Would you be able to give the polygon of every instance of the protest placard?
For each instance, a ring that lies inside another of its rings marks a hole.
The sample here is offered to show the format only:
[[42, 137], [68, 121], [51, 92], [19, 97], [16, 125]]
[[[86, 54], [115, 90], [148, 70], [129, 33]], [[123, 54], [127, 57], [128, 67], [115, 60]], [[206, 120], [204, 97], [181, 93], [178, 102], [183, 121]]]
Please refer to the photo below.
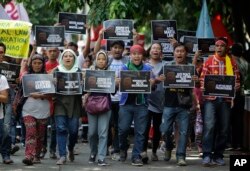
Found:
[[56, 93], [58, 94], [69, 95], [73, 95], [82, 94], [82, 86], [81, 82], [82, 78], [82, 73], [80, 72], [69, 73], [59, 72], [55, 72], [55, 77], [57, 81], [56, 82]]
[[151, 85], [149, 79], [150, 81], [150, 71], [120, 71], [120, 76], [121, 80], [120, 85], [120, 92], [133, 93], [151, 93]]
[[205, 91], [204, 92], [204, 96], [209, 96], [226, 97], [235, 97], [235, 76], [221, 75], [205, 75], [204, 82], [204, 87]]
[[195, 69], [193, 65], [164, 65], [163, 74], [164, 74], [166, 78], [164, 81], [164, 87], [167, 88], [194, 88], [195, 83], [192, 78], [192, 77], [195, 73]]
[[51, 74], [25, 74], [22, 79], [23, 91], [24, 97], [27, 97], [32, 93], [51, 94], [55, 93], [55, 88], [53, 80], [53, 75]]
[[115, 91], [115, 71], [99, 70], [86, 70], [84, 85], [84, 91], [88, 92], [92, 92], [109, 93], [114, 93]]
[[30, 41], [30, 37], [32, 24], [28, 22], [13, 20], [0, 20], [0, 42], [3, 42], [6, 46], [6, 51], [5, 55], [8, 56], [15, 58], [27, 58], [28, 56]]
[[132, 40], [133, 38], [133, 20], [115, 19], [111, 20], [108, 20], [103, 22], [104, 28], [105, 30], [104, 35], [104, 39], [117, 40]]
[[0, 73], [6, 77], [8, 82], [11, 84], [16, 84], [16, 80], [19, 76], [20, 70], [20, 65], [9, 63], [0, 63]]
[[198, 49], [202, 51], [201, 52], [202, 54], [207, 56], [214, 53], [215, 51], [215, 38], [198, 38]]
[[65, 32], [68, 33], [82, 34], [86, 34], [86, 30], [85, 26], [86, 22], [86, 15], [82, 14], [71, 13], [63, 12], [59, 12], [59, 23], [60, 23], [65, 26]]
[[65, 31], [65, 27], [63, 26], [36, 26], [35, 29], [36, 44], [37, 46], [46, 47], [64, 47], [64, 43], [65, 35], [64, 36]]
[[151, 21], [152, 37], [153, 39], [151, 40], [165, 41], [169, 41], [170, 38], [175, 38], [177, 41], [177, 33], [176, 24], [176, 20], [153, 20]]
[[184, 37], [185, 36], [196, 36], [196, 31], [183, 30], [179, 29], [177, 31], [177, 41], [180, 42], [185, 42], [183, 41]]
[[189, 55], [194, 55], [195, 53], [198, 49], [198, 41], [196, 37], [194, 36], [183, 36], [183, 44], [187, 47], [188, 51], [188, 55], [191, 56]]

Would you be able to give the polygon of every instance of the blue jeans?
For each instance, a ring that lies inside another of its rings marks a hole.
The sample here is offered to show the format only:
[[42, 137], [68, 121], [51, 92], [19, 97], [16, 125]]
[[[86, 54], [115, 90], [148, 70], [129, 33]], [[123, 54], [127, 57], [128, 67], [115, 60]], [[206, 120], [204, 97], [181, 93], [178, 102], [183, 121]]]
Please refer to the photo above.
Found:
[[13, 100], [14, 102], [15, 92], [13, 88], [8, 89], [9, 97], [8, 103], [5, 104], [5, 108], [4, 125], [4, 133], [2, 139], [2, 149], [1, 154], [4, 160], [9, 159], [10, 159], [11, 143], [11, 134], [12, 118], [13, 114], [12, 105]]
[[140, 154], [143, 150], [143, 146], [145, 139], [144, 133], [145, 133], [146, 128], [148, 119], [147, 112], [147, 106], [143, 105], [139, 105], [128, 104], [124, 105], [121, 105], [119, 111], [119, 125], [118, 123], [119, 129], [119, 141], [120, 150], [126, 152], [128, 148], [128, 143], [127, 139], [132, 122], [134, 119], [134, 136], [135, 134], [134, 140], [134, 144], [132, 152], [132, 160], [136, 158], [141, 158]]
[[204, 111], [203, 132], [203, 140], [202, 145], [203, 153], [203, 157], [207, 156], [212, 157], [212, 152], [214, 149], [214, 158], [219, 158], [217, 157], [223, 158], [223, 154], [226, 147], [226, 144], [228, 136], [230, 121], [230, 103], [224, 101], [220, 98], [215, 99], [217, 100], [211, 101], [205, 101], [204, 107]]
[[60, 115], [56, 115], [55, 118], [56, 127], [57, 141], [59, 152], [59, 156], [62, 157], [66, 157], [66, 147], [68, 134], [69, 134], [68, 149], [69, 151], [73, 151], [75, 145], [77, 141], [78, 136], [79, 118], [80, 117], [75, 117], [69, 118], [68, 116]]
[[91, 155], [97, 155], [97, 159], [102, 160], [104, 160], [106, 156], [107, 150], [108, 133], [109, 127], [109, 122], [111, 114], [111, 110], [107, 112], [99, 115], [92, 115], [88, 113], [88, 133], [90, 149], [91, 151]]
[[173, 124], [175, 120], [176, 122], [176, 123], [178, 127], [178, 131], [179, 137], [178, 144], [176, 152], [176, 159], [181, 158], [179, 157], [185, 158], [186, 156], [186, 147], [188, 134], [189, 120], [189, 113], [188, 109], [180, 107], [164, 107], [164, 109], [162, 117], [162, 122], [160, 128], [164, 138], [164, 140], [166, 144], [166, 149], [170, 151], [172, 150], [174, 146], [173, 143]]

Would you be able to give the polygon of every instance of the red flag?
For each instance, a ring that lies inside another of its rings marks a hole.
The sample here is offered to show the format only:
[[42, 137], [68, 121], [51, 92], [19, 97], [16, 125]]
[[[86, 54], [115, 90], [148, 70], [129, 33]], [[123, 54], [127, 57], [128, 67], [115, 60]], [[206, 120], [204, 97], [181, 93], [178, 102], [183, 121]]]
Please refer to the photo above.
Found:
[[218, 14], [213, 18], [211, 25], [212, 23], [212, 26], [215, 37], [227, 37], [228, 41], [228, 45], [230, 46], [234, 43], [231, 37], [228, 33], [226, 28], [222, 22], [221, 16], [222, 15]]

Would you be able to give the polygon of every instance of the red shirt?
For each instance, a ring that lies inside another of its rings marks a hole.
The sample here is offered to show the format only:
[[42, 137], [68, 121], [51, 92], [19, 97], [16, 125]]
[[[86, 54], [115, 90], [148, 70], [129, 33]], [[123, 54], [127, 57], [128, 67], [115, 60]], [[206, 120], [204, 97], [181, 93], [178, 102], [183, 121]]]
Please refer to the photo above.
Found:
[[45, 69], [47, 73], [51, 73], [52, 70], [59, 65], [58, 61], [56, 61], [53, 63], [52, 63], [49, 61], [47, 61], [45, 65]]
[[[226, 66], [225, 57], [219, 57], [215, 55], [213, 55], [208, 58], [203, 65], [202, 72], [200, 78], [201, 88], [204, 88], [204, 79], [205, 75], [226, 75]], [[236, 63], [234, 59], [230, 58], [231, 60], [232, 67], [234, 74], [236, 77], [236, 83], [240, 83], [240, 76], [238, 68]], [[205, 99], [211, 100], [215, 100], [217, 98], [214, 96], [206, 96]], [[230, 100], [227, 98], [223, 98], [228, 100]]]

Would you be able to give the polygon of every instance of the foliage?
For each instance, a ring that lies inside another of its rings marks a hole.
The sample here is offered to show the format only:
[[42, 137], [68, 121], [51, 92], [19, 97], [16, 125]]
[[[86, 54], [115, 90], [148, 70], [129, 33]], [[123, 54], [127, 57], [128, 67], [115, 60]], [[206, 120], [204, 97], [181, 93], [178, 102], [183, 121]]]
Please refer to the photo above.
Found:
[[[15, 0], [19, 2], [23, 2], [29, 14], [31, 22], [35, 25], [37, 24], [46, 25], [52, 25], [57, 22], [57, 18], [58, 12], [76, 12], [81, 9], [83, 13], [87, 3], [90, 9], [88, 12], [88, 19], [90, 24], [97, 25], [108, 19], [113, 19], [117, 18], [122, 19], [133, 19], [135, 22], [135, 27], [139, 33], [141, 32], [147, 35], [148, 39], [150, 38], [150, 21], [157, 19], [172, 19], [177, 20], [177, 29], [196, 30], [199, 16], [202, 4], [202, 0], [194, 0], [190, 1], [184, 0], [72, 0], [45, 0], [41, 1], [33, 0]], [[214, 0], [207, 0], [210, 16], [212, 17], [219, 12], [222, 16], [223, 22], [226, 26], [230, 34], [236, 39], [243, 43], [246, 41], [245, 36], [246, 32], [250, 33], [250, 19], [248, 14], [247, 1], [239, 0], [236, 2], [233, 0], [226, 0], [222, 1]], [[11, 0], [3, 0], [4, 4], [5, 3]], [[237, 9], [233, 11], [237, 6]], [[231, 13], [235, 11], [237, 13]], [[242, 15], [239, 17], [236, 15]]]

